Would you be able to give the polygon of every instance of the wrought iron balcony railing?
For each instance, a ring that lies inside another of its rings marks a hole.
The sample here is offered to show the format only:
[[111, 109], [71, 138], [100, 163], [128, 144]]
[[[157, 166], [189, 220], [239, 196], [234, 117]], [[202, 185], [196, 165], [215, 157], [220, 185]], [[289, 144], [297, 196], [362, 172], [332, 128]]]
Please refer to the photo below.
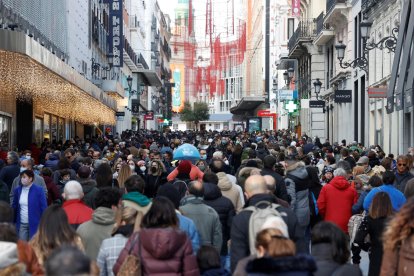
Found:
[[304, 19], [299, 22], [299, 23], [298, 27], [290, 38], [288, 44], [289, 51], [292, 51], [293, 49], [299, 41], [300, 40], [312, 40], [317, 34], [316, 19]]

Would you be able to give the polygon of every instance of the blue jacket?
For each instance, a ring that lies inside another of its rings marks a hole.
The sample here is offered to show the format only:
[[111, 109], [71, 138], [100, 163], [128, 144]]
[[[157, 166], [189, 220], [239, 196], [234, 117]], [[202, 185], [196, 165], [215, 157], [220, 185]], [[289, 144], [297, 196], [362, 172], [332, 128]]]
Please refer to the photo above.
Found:
[[365, 199], [367, 195], [370, 191], [363, 191], [360, 195], [358, 199], [357, 203], [355, 203], [352, 207], [352, 214], [360, 214], [363, 210], [363, 204]]
[[369, 208], [375, 195], [380, 192], [385, 192], [389, 195], [393, 208], [394, 211], [399, 211], [401, 207], [406, 201], [406, 199], [403, 193], [401, 192], [391, 184], [384, 184], [384, 185], [372, 189], [365, 198], [363, 205], [364, 209], [369, 212]]
[[[29, 234], [30, 240], [36, 232], [38, 228], [41, 217], [44, 211], [47, 207], [47, 203], [46, 198], [44, 191], [42, 187], [38, 185], [32, 184], [29, 191], [28, 198], [28, 206], [29, 228]], [[19, 185], [19, 187], [15, 189], [14, 194], [13, 204], [12, 206], [14, 210], [16, 227], [18, 233], [20, 226], [20, 206], [19, 201], [23, 186]]]
[[190, 219], [178, 213], [177, 214], [179, 221], [179, 226], [180, 230], [186, 233], [188, 237], [191, 241], [193, 250], [193, 253], [196, 254], [200, 246], [200, 239], [195, 225], [193, 221]]

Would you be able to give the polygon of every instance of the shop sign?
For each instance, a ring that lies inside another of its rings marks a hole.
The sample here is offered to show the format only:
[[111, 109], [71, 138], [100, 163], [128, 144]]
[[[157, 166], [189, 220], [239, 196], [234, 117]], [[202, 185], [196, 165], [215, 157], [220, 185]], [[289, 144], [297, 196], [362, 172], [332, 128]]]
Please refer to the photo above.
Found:
[[270, 110], [259, 110], [257, 114], [257, 116], [262, 117], [272, 117], [277, 114], [276, 113], [272, 113]]
[[368, 98], [386, 98], [387, 96], [387, 87], [372, 87], [368, 88]]
[[334, 102], [337, 103], [351, 103], [352, 101], [352, 90], [336, 90], [334, 96]]
[[279, 100], [293, 100], [298, 98], [297, 91], [298, 90], [279, 90], [278, 96]]
[[300, 0], [292, 0], [292, 16], [296, 17], [300, 17]]
[[147, 111], [145, 116], [144, 114], [144, 118], [147, 120], [154, 120], [154, 112], [152, 111]]
[[119, 117], [124, 117], [125, 116], [125, 112], [116, 112], [116, 116]]
[[109, 0], [109, 51], [113, 56], [113, 67], [122, 67], [123, 65], [123, 5], [123, 0]]
[[309, 107], [312, 108], [324, 108], [325, 106], [325, 101], [321, 100], [313, 100], [309, 101]]

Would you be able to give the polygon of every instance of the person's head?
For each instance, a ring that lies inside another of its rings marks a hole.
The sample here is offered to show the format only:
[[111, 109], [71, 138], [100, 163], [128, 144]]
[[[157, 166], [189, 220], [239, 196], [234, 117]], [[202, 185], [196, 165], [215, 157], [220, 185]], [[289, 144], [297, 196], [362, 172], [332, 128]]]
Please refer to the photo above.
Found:
[[96, 208], [102, 207], [116, 209], [119, 203], [121, 196], [121, 194], [118, 188], [104, 187], [105, 188], [100, 188], [96, 195], [95, 200], [95, 204]]
[[223, 171], [224, 165], [225, 165], [223, 160], [221, 159], [213, 158], [212, 162], [210, 164], [210, 170], [214, 173], [224, 172]]
[[47, 260], [48, 255], [54, 250], [65, 244], [75, 244], [77, 235], [75, 231], [69, 223], [66, 213], [62, 207], [58, 205], [50, 205], [44, 212], [41, 217], [38, 229], [38, 242], [40, 251]]
[[343, 178], [348, 179], [348, 173], [342, 168], [339, 168], [335, 169], [335, 170], [333, 174], [334, 174], [334, 177], [345, 177]]
[[389, 185], [394, 183], [395, 179], [395, 174], [391, 171], [386, 171], [383, 173], [382, 180], [383, 184]]
[[201, 160], [197, 161], [196, 165], [202, 172], [206, 172], [210, 170], [208, 170], [208, 165], [206, 161], [204, 160]]
[[207, 153], [205, 149], [200, 149], [199, 151], [201, 160], [206, 160], [207, 158]]
[[46, 261], [45, 265], [45, 269], [46, 275], [91, 275], [92, 270], [91, 265], [91, 260], [80, 250], [77, 247], [64, 245], [64, 246], [58, 248], [52, 252]]
[[120, 170], [118, 174], [117, 180], [119, 185], [119, 187], [123, 189], [125, 185], [125, 181], [132, 175], [132, 171], [129, 165], [125, 164], [122, 164]]
[[245, 194], [247, 199], [248, 199], [255, 195], [260, 194], [268, 193], [266, 185], [266, 182], [263, 176], [258, 175], [254, 175], [248, 177], [245, 182]]
[[269, 193], [273, 195], [276, 189], [276, 180], [273, 176], [269, 175], [265, 175], [263, 176], [265, 181], [268, 192]]
[[272, 155], [268, 155], [264, 157], [263, 161], [263, 165], [265, 169], [268, 169], [273, 170], [274, 167], [277, 161], [275, 157]]
[[222, 151], [217, 151], [213, 153], [213, 159], [223, 160], [224, 159], [224, 155]]
[[95, 179], [97, 183], [97, 187], [99, 188], [104, 187], [108, 187], [112, 186], [113, 175], [111, 167], [107, 163], [103, 163], [99, 165], [95, 171]]
[[26, 170], [25, 170], [20, 173], [21, 183], [24, 186], [28, 186], [32, 184], [35, 176], [33, 171], [28, 169]]
[[78, 177], [81, 179], [88, 179], [90, 177], [91, 173], [91, 168], [88, 166], [80, 166], [77, 172]]
[[332, 165], [336, 163], [336, 159], [332, 156], [328, 155], [325, 157], [325, 163], [328, 165]]
[[101, 158], [101, 153], [100, 151], [96, 151], [96, 150], [92, 152], [92, 158], [93, 160], [97, 160]]
[[380, 218], [384, 218], [388, 217], [393, 214], [393, 210], [390, 198], [388, 194], [384, 192], [378, 192], [374, 197], [370, 206], [369, 211], [369, 216], [374, 219]]
[[0, 223], [13, 223], [14, 221], [14, 211], [12, 207], [6, 202], [4, 201], [0, 201]]
[[367, 156], [363, 156], [359, 158], [357, 162], [357, 165], [362, 166], [366, 168], [369, 166], [369, 158]]
[[144, 179], [139, 175], [132, 175], [126, 179], [124, 183], [124, 186], [127, 193], [135, 192], [144, 193], [145, 183]]
[[166, 228], [170, 227], [177, 228], [178, 226], [178, 219], [173, 203], [167, 198], [159, 196], [153, 199], [151, 207], [149, 210], [144, 216], [142, 220], [141, 227], [146, 228]]
[[163, 164], [159, 159], [154, 159], [156, 160], [151, 161], [150, 166], [150, 174], [155, 175], [159, 175], [165, 172], [166, 172], [165, 166]]
[[17, 153], [13, 151], [9, 151], [7, 154], [7, 160], [6, 158], [7, 164], [17, 164], [19, 161], [19, 157]]
[[213, 184], [218, 185], [219, 180], [217, 175], [215, 173], [211, 172], [206, 172], [205, 174], [204, 172], [203, 181], [205, 183], [209, 183]]
[[208, 245], [202, 245], [197, 252], [197, 260], [198, 266], [200, 270], [200, 273], [203, 273], [208, 270], [212, 269], [216, 269], [221, 267], [221, 264], [220, 257], [219, 253], [215, 247]]
[[157, 196], [161, 197], [165, 197], [169, 199], [173, 204], [175, 208], [175, 209], [179, 209], [181, 197], [179, 191], [172, 185], [161, 185], [158, 190], [157, 192]]
[[192, 195], [196, 197], [203, 197], [204, 195], [204, 190], [203, 183], [197, 180], [193, 181], [192, 180], [189, 184], [189, 194]]
[[33, 160], [31, 159], [25, 159], [20, 162], [21, 171], [28, 170], [32, 170], [33, 168]]
[[401, 243], [412, 235], [414, 228], [414, 198], [409, 198], [405, 204], [401, 208], [390, 221], [388, 225], [385, 230], [383, 237], [383, 242], [384, 250], [388, 250], [393, 251], [397, 249], [401, 244]]
[[401, 155], [397, 157], [397, 172], [400, 174], [404, 174], [409, 171], [409, 161], [406, 155]]
[[382, 179], [382, 178], [376, 175], [372, 175], [374, 176], [371, 176], [368, 182], [368, 185], [374, 188], [374, 187], [378, 187], [382, 185], [383, 184]]
[[66, 200], [82, 199], [84, 195], [83, 190], [81, 184], [77, 181], [75, 180], [71, 180], [65, 184], [63, 196], [65, 199]]
[[13, 223], [6, 223], [2, 222], [4, 223], [0, 223], [0, 242], [4, 242], [17, 243], [19, 239], [17, 234], [16, 229]]
[[131, 231], [131, 233], [139, 230], [143, 215], [143, 213], [131, 207], [124, 207], [122, 204], [118, 210], [117, 210], [114, 229], [113, 228], [112, 234], [116, 233], [120, 227], [128, 225], [133, 225], [133, 231]]
[[348, 174], [351, 174], [352, 173], [352, 169], [349, 163], [350, 162], [348, 162], [344, 160], [341, 160], [337, 162], [337, 166], [335, 167], [340, 168], [341, 168], [345, 170]]
[[40, 175], [43, 177], [51, 177], [52, 175], [52, 170], [50, 168], [44, 167], [43, 167], [40, 172]]
[[57, 166], [59, 170], [70, 169], [71, 167], [69, 160], [64, 157], [61, 157], [58, 162]]
[[313, 246], [320, 244], [329, 244], [331, 249], [331, 254], [335, 262], [339, 264], [344, 264], [348, 262], [350, 255], [349, 243], [345, 234], [339, 227], [332, 223], [323, 221], [315, 225], [312, 232], [312, 236], [311, 241]]
[[64, 169], [60, 171], [60, 179], [65, 182], [70, 180], [70, 171], [68, 169]]
[[257, 251], [257, 257], [269, 256], [275, 258], [277, 257], [294, 256], [296, 252], [296, 248], [295, 243], [283, 234], [281, 230], [274, 228], [266, 228], [257, 233], [255, 246]]
[[411, 179], [407, 181], [405, 189], [404, 194], [407, 199], [413, 196], [414, 194], [414, 178]]
[[349, 150], [346, 148], [342, 148], [340, 152], [342, 157], [345, 158], [349, 156]]

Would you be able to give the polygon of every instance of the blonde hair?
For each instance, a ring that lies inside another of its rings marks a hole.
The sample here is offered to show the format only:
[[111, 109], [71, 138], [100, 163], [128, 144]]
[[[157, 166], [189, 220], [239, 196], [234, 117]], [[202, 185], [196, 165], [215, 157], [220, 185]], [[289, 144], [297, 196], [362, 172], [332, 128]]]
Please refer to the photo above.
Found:
[[117, 180], [120, 188], [122, 189], [124, 188], [124, 184], [125, 182], [132, 174], [133, 173], [130, 167], [126, 164], [122, 164], [120, 170], [118, 174], [118, 176]]
[[293, 256], [296, 254], [296, 249], [295, 245], [293, 241], [285, 237], [281, 231], [277, 229], [272, 228], [268, 228], [261, 231], [257, 234], [256, 239], [256, 248], [263, 247], [268, 256], [272, 257]]
[[362, 166], [357, 165], [357, 166], [354, 167], [352, 173], [354, 177], [361, 174], [364, 174], [365, 170], [366, 169]]
[[115, 223], [114, 228], [112, 232], [112, 234], [116, 232], [122, 224], [123, 221], [126, 225], [134, 225], [134, 229], [133, 233], [140, 230], [140, 225], [143, 217], [143, 213], [131, 207], [124, 207], [122, 204], [121, 206], [117, 211], [115, 218]]

